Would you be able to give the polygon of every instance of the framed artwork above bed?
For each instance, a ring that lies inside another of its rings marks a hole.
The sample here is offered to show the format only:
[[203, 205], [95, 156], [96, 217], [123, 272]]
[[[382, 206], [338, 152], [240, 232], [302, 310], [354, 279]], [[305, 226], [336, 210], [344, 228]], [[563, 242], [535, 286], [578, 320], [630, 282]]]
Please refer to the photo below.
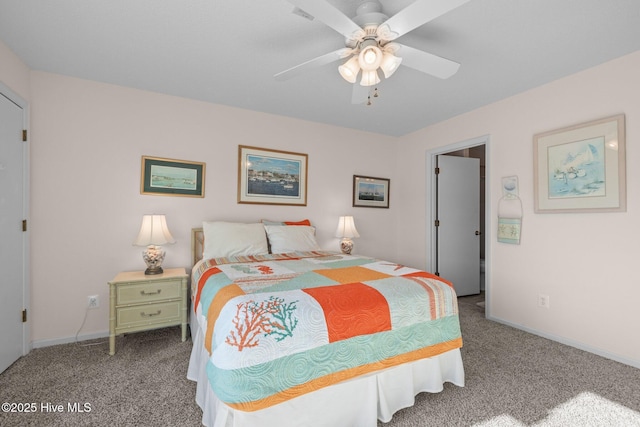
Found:
[[306, 154], [239, 145], [238, 183], [238, 203], [255, 204], [272, 204], [306, 206], [307, 202], [307, 171], [308, 155]]

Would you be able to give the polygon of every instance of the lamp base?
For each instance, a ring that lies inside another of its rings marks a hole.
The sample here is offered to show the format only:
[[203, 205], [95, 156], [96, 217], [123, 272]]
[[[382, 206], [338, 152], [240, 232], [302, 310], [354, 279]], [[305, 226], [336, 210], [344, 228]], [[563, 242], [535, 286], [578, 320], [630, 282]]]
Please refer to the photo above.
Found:
[[150, 267], [145, 270], [144, 274], [147, 275], [153, 275], [162, 274], [163, 272], [163, 271], [162, 267], [158, 266], [156, 267]]
[[341, 251], [345, 254], [351, 254], [353, 247], [354, 244], [352, 240], [347, 238], [345, 238], [341, 240], [340, 245]]
[[160, 246], [150, 245], [143, 253], [143, 258], [148, 268], [145, 271], [144, 275], [153, 275], [162, 274], [163, 270], [161, 266], [165, 257], [165, 253]]

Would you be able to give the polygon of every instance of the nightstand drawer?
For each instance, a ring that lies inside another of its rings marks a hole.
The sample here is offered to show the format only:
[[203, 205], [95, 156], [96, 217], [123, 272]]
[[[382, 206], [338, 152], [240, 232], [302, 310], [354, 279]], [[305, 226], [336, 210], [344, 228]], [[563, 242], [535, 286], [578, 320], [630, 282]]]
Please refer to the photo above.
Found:
[[174, 281], [156, 282], [137, 282], [134, 284], [119, 285], [117, 289], [116, 303], [118, 305], [142, 303], [146, 303], [155, 301], [180, 298], [181, 282], [179, 279]]
[[181, 310], [181, 301], [172, 301], [170, 302], [118, 308], [117, 311], [117, 322], [118, 328], [128, 328], [143, 325], [164, 323], [174, 321], [180, 321]]

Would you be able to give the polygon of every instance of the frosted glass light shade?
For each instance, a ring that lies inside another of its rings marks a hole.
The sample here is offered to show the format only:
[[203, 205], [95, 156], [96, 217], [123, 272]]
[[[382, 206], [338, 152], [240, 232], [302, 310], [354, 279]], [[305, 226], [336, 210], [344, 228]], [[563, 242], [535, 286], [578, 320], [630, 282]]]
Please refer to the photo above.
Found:
[[371, 44], [366, 41], [363, 44], [367, 43], [361, 50], [358, 56], [358, 61], [361, 68], [365, 71], [372, 71], [377, 69], [380, 65], [382, 61], [382, 50], [378, 47], [376, 42], [370, 40]]
[[380, 83], [380, 80], [376, 70], [371, 71], [367, 71], [363, 70], [360, 85], [363, 86], [372, 86], [377, 84]]
[[402, 58], [396, 56], [386, 51], [383, 55], [383, 59], [380, 67], [383, 71], [385, 78], [389, 78], [398, 68], [402, 61]]
[[357, 78], [358, 73], [360, 69], [358, 62], [358, 56], [354, 56], [342, 65], [338, 67], [339, 73], [344, 79], [350, 83], [355, 83]]

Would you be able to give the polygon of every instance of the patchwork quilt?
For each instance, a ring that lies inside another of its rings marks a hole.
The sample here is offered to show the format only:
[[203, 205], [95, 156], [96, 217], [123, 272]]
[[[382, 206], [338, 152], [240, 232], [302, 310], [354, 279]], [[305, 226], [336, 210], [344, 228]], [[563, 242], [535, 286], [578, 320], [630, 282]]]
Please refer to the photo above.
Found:
[[372, 258], [319, 251], [206, 260], [194, 269], [192, 280], [193, 306], [209, 356], [206, 369], [211, 386], [217, 397], [231, 407], [246, 411], [259, 410], [315, 390], [358, 376], [442, 353], [462, 346], [456, 296], [452, 284], [430, 273]]

